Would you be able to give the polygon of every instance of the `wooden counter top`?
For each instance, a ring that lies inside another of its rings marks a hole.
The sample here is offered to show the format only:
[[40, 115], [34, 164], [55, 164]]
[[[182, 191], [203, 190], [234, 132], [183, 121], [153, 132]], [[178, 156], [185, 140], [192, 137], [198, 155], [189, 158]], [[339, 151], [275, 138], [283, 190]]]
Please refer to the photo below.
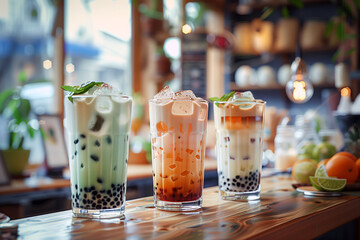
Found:
[[259, 239], [308, 239], [317, 237], [352, 220], [360, 218], [360, 198], [359, 193], [348, 193], [339, 197], [306, 197], [301, 193], [294, 190], [291, 186], [292, 181], [286, 176], [275, 176], [262, 179], [261, 200], [250, 202], [226, 201], [219, 198], [217, 187], [208, 188], [204, 190], [202, 212], [193, 214], [186, 214], [156, 210], [153, 206], [153, 197], [148, 197], [126, 202], [126, 213], [125, 220], [113, 219], [99, 221], [86, 219], [72, 218], [71, 211], [67, 211], [12, 221], [19, 225], [19, 238], [24, 239], [124, 239], [234, 239], [242, 238]]
[[[0, 196], [3, 195], [22, 193], [38, 191], [53, 189], [66, 188], [70, 186], [70, 180], [68, 179], [35, 178], [29, 178], [21, 180], [18, 179], [12, 180], [11, 185], [7, 186], [0, 186]], [[152, 168], [151, 164], [129, 164], [127, 172], [127, 179], [128, 181], [140, 179], [145, 178], [152, 178]], [[213, 171], [217, 169], [217, 164], [216, 160], [211, 159], [207, 159], [205, 162], [205, 171]]]

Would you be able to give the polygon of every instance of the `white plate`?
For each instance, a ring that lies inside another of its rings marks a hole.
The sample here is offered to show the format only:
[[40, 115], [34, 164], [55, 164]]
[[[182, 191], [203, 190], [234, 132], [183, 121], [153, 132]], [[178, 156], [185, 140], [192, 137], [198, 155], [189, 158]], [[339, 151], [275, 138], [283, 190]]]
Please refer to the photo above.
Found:
[[342, 194], [342, 192], [326, 192], [320, 191], [316, 189], [312, 186], [302, 186], [304, 187], [299, 187], [296, 189], [299, 193], [300, 192], [304, 193], [304, 195], [309, 196], [325, 196], [323, 197], [332, 196], [341, 196]]

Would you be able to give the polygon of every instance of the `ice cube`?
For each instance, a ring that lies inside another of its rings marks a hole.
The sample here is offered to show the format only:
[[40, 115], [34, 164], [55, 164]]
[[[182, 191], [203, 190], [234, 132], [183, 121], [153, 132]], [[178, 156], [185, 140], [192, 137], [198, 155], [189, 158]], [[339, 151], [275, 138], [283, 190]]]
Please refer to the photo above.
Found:
[[194, 93], [190, 90], [186, 90], [182, 91], [179, 91], [175, 93], [175, 99], [195, 99], [196, 97]]
[[158, 100], [165, 99], [170, 99], [174, 98], [175, 93], [173, 91], [169, 86], [164, 87], [159, 93], [157, 93], [154, 97], [154, 99], [160, 99]]
[[252, 93], [249, 91], [245, 91], [247, 92], [236, 92], [233, 97], [232, 100], [235, 101], [251, 101], [255, 100]]
[[95, 115], [93, 115], [93, 116], [90, 120], [88, 127], [91, 131], [97, 132], [101, 129], [105, 119], [101, 116], [97, 114]]
[[89, 94], [98, 95], [117, 95], [121, 94], [121, 91], [118, 89], [108, 84], [105, 83], [100, 86], [96, 86], [96, 84], [91, 90], [90, 88]]
[[106, 114], [112, 112], [113, 104], [110, 98], [106, 96], [98, 96], [96, 100], [95, 107], [95, 108], [97, 112]]
[[172, 107], [172, 114], [175, 115], [192, 115], [193, 113], [193, 102], [191, 101], [175, 101]]

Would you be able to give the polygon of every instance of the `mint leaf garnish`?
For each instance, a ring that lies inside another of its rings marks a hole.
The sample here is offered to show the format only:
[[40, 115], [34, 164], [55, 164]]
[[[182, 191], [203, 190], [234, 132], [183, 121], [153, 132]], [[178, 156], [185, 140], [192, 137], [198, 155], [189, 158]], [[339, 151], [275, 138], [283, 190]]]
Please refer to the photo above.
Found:
[[[208, 99], [212, 101], [214, 101], [212, 102], [219, 101], [226, 101], [232, 97], [235, 93], [235, 91], [232, 91], [232, 92], [225, 94], [220, 98], [216, 97], [212, 97]], [[220, 106], [218, 105], [220, 104], [216, 103], [217, 106]]]
[[69, 95], [68, 99], [72, 102], [73, 102], [73, 97], [71, 96], [78, 95], [85, 93], [90, 90], [90, 89], [96, 85], [96, 86], [100, 86], [105, 82], [87, 82], [85, 83], [84, 83], [79, 86], [61, 86], [62, 89], [66, 91], [70, 92]]

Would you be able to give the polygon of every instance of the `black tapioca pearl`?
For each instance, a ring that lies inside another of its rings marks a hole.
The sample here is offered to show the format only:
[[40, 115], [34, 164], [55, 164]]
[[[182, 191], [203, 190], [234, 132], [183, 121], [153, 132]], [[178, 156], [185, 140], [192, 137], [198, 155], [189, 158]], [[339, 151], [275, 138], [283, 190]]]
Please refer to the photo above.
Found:
[[227, 179], [228, 183], [230, 180], [228, 177]]
[[76, 183], [75, 185], [75, 189], [77, 190], [78, 189], [78, 185]]
[[87, 204], [91, 204], [92, 202], [92, 200], [88, 199], [87, 202]]
[[96, 200], [96, 196], [92, 196], [92, 200], [96, 201], [94, 200]]
[[111, 136], [107, 135], [109, 136], [106, 136], [106, 142], [109, 144], [113, 143], [112, 142]]
[[107, 194], [110, 195], [111, 194], [111, 190], [107, 190]]
[[240, 176], [238, 175], [234, 178], [239, 179], [240, 179]]
[[96, 155], [95, 154], [91, 154], [90, 157], [93, 161], [98, 162], [99, 161], [99, 157]]
[[236, 184], [237, 187], [240, 187], [241, 184], [238, 182]]
[[82, 162], [80, 166], [82, 168], [84, 168], [84, 164]]
[[128, 163], [128, 159], [127, 158], [125, 162], [126, 162], [127, 165]]
[[96, 197], [98, 198], [101, 198], [101, 195], [99, 194], [98, 193]]
[[76, 207], [79, 208], [81, 206], [77, 203], [76, 202]]
[[112, 199], [108, 198], [107, 197], [106, 202], [110, 202], [111, 200]]
[[90, 194], [94, 195], [97, 195], [98, 192], [95, 190]]
[[91, 192], [89, 191], [91, 190], [86, 187], [84, 187], [84, 191], [87, 192]]
[[74, 142], [74, 144], [78, 144], [79, 140], [80, 139], [75, 139]]
[[102, 179], [101, 178], [97, 178], [97, 182], [101, 184], [102, 183], [103, 183]]
[[94, 143], [95, 146], [100, 147], [100, 143], [97, 139]]
[[81, 139], [82, 138], [86, 138], [86, 135], [84, 134], [80, 134]]
[[107, 202], [105, 202], [101, 203], [105, 206], [107, 205]]
[[116, 204], [118, 206], [121, 204], [120, 201], [117, 201]]
[[84, 189], [80, 188], [80, 192], [83, 192], [83, 190]]
[[249, 178], [246, 176], [243, 178], [246, 180]]
[[220, 170], [219, 175], [222, 175], [224, 173], [221, 171]]
[[153, 188], [156, 190], [157, 190], [157, 187]]
[[251, 182], [250, 181], [249, 186], [253, 185], [253, 182]]
[[241, 187], [244, 188], [245, 186], [245, 184], [241, 184]]
[[110, 205], [114, 205], [115, 203], [116, 202], [112, 201], [111, 200]]
[[96, 209], [101, 209], [103, 207], [100, 205], [96, 205]]
[[77, 150], [75, 150], [74, 155], [77, 156]]
[[249, 183], [247, 182], [249, 181], [245, 181], [245, 184]]
[[250, 138], [250, 142], [253, 143], [255, 142], [255, 138]]
[[113, 169], [115, 171], [117, 168], [116, 164]]
[[105, 193], [107, 191], [103, 190], [98, 191], [101, 193]]
[[120, 192], [121, 188], [119, 187], [117, 187], [116, 191], [117, 189], [117, 192]]
[[84, 199], [82, 200], [83, 204], [86, 204], [87, 203], [86, 199]]
[[87, 198], [87, 194], [86, 193], [82, 196], [85, 198]]
[[79, 200], [79, 194], [77, 192], [75, 196], [77, 200], [78, 198]]
[[223, 180], [225, 177], [226, 176], [222, 176]]
[[115, 188], [115, 184], [111, 184], [111, 188]]
[[81, 149], [84, 150], [86, 149], [86, 145], [82, 145]]
[[235, 183], [232, 183], [232, 186], [235, 186]]
[[118, 201], [118, 198], [116, 197], [115, 196], [114, 201]]
[[236, 182], [238, 180], [234, 179], [233, 178], [233, 182]]
[[230, 186], [230, 183], [228, 183], [228, 186]]

